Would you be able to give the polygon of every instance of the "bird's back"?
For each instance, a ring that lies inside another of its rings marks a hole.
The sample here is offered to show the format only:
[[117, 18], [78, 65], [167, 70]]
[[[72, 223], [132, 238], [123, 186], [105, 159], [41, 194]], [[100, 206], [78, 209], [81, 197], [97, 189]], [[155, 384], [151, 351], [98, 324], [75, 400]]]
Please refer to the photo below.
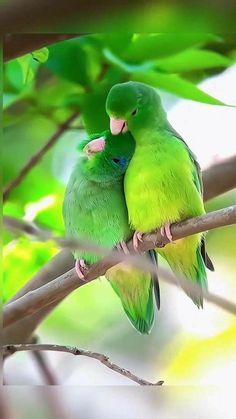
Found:
[[[77, 166], [72, 173], [66, 191], [63, 207], [63, 211], [65, 222], [66, 231], [68, 236], [75, 239], [88, 240], [104, 247], [111, 248], [121, 240], [129, 235], [129, 231], [127, 211], [121, 181], [114, 183], [112, 187], [91, 181], [87, 178]], [[97, 256], [81, 251], [75, 251], [75, 257], [87, 259], [90, 263], [97, 260]]]

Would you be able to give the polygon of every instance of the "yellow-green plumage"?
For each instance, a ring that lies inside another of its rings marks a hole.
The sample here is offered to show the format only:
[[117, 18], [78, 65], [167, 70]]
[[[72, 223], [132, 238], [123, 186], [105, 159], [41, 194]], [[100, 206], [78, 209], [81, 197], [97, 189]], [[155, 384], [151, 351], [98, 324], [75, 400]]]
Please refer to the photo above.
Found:
[[[154, 89], [144, 84], [130, 82], [114, 86], [109, 93], [107, 100], [107, 113], [114, 119], [125, 121], [136, 142], [135, 152], [126, 172], [124, 186], [129, 218], [132, 228], [141, 232], [149, 232], [168, 223], [172, 223], [192, 217], [204, 214], [204, 209], [201, 191], [201, 182], [198, 165], [187, 145], [168, 123], [158, 95]], [[203, 237], [201, 233], [193, 236], [184, 238], [157, 250], [168, 262], [174, 272], [181, 274], [190, 279], [197, 282], [202, 288], [206, 287], [206, 273], [203, 259], [204, 255], [201, 249]], [[189, 295], [198, 306], [202, 306], [202, 298]]]
[[154, 321], [153, 296], [153, 287], [148, 274], [141, 272], [124, 264], [120, 264], [107, 271], [106, 276], [110, 283], [113, 289], [120, 298], [124, 309], [134, 327], [141, 333], [149, 333]]
[[[123, 187], [123, 180], [125, 171], [134, 151], [134, 143], [131, 134], [121, 135], [120, 145], [107, 130], [101, 134], [96, 134], [81, 143], [79, 159], [73, 170], [66, 190], [63, 208], [63, 212], [67, 236], [74, 239], [87, 240], [106, 248], [110, 249], [121, 241], [125, 241], [132, 237], [132, 231], [128, 222], [128, 216]], [[124, 309], [134, 327], [142, 333], [149, 333], [153, 324], [154, 317], [153, 296], [153, 281], [150, 274], [138, 271], [120, 264], [107, 272], [106, 276], [122, 303]], [[105, 150], [88, 156], [83, 149], [90, 141], [102, 136], [106, 141]], [[89, 264], [99, 260], [98, 256], [81, 249], [75, 249], [74, 253], [75, 259], [83, 259]], [[154, 290], [158, 288], [158, 284], [154, 284]], [[159, 305], [159, 294], [157, 300]]]
[[[134, 156], [130, 164], [125, 177], [125, 195], [131, 224], [135, 230], [146, 232], [159, 228], [164, 224], [176, 222], [192, 217], [204, 214], [204, 209], [201, 196], [194, 183], [192, 164], [187, 150], [181, 141], [177, 139], [173, 142], [173, 137], [167, 133], [156, 133], [154, 139], [154, 143], [150, 141], [150, 134], [147, 139], [144, 134], [141, 138], [141, 142], [145, 141], [149, 143], [145, 147], [145, 154], [142, 147], [137, 146]], [[179, 240], [174, 244], [168, 244], [163, 248], [158, 249], [158, 252], [166, 259], [173, 270], [177, 273], [183, 274], [189, 278], [193, 279], [205, 286], [206, 286], [206, 277], [204, 265], [201, 270], [202, 275], [198, 275], [199, 267], [199, 263], [197, 250], [200, 245], [201, 239], [201, 234], [199, 234]], [[142, 169], [145, 165], [149, 170]], [[201, 302], [197, 301], [200, 306]]]

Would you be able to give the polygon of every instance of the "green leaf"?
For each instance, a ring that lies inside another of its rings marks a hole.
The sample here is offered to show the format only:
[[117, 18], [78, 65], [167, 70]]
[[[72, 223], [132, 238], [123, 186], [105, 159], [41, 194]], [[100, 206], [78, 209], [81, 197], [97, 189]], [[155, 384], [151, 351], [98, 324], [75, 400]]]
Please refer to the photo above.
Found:
[[36, 70], [38, 66], [38, 63], [34, 62], [32, 58], [31, 54], [27, 54], [17, 59], [20, 65], [22, 70], [23, 84], [25, 85], [29, 83], [33, 80], [35, 73]]
[[195, 70], [206, 69], [218, 67], [227, 67], [233, 63], [234, 61], [218, 53], [208, 50], [188, 49], [172, 56], [155, 61], [155, 68], [163, 70], [174, 73], [177, 72], [185, 72]]
[[5, 77], [4, 83], [6, 89], [8, 84], [12, 87], [18, 92], [22, 90], [24, 86], [23, 79], [22, 71], [22, 67], [19, 61], [20, 60], [14, 60], [7, 62], [4, 66], [5, 71], [4, 72]]
[[38, 61], [39, 63], [43, 63], [47, 61], [49, 56], [49, 52], [48, 48], [44, 47], [31, 53], [34, 60]]
[[128, 48], [124, 48], [124, 52], [122, 56], [123, 59], [128, 61], [131, 63], [138, 63], [141, 61], [157, 59], [160, 57], [165, 57], [179, 52], [191, 47], [204, 44], [207, 42], [219, 42], [220, 39], [219, 36], [207, 33], [184, 33], [180, 34], [160, 33], [156, 33], [152, 34], [140, 34], [134, 38], [133, 36], [133, 41]]
[[124, 51], [124, 45], [126, 49], [131, 43], [133, 38], [133, 34], [132, 33], [112, 32], [106, 32], [108, 33], [99, 34], [95, 36], [100, 40], [103, 47], [104, 48], [109, 48], [113, 53], [118, 55], [122, 55]]
[[97, 48], [97, 43], [88, 37], [82, 37], [77, 39], [73, 39], [58, 43], [49, 47], [49, 57], [47, 61], [44, 65], [54, 73], [72, 82], [80, 84], [83, 86], [90, 86], [97, 78], [101, 70], [101, 53], [99, 48]]
[[5, 93], [3, 93], [3, 109], [7, 108], [9, 106], [17, 100], [18, 96], [16, 93], [9, 92], [9, 93], [7, 92]]
[[204, 103], [215, 105], [225, 105], [224, 103], [201, 90], [197, 86], [190, 82], [176, 75], [169, 75], [152, 71], [147, 72], [137, 72], [132, 74], [132, 80], [140, 81], [174, 94], [177, 96], [199, 102]]
[[108, 61], [110, 63], [127, 73], [129, 73], [137, 71], [144, 71], [152, 69], [154, 67], [154, 63], [150, 62], [135, 64], [130, 64], [126, 62], [125, 62], [117, 56], [111, 51], [107, 48], [106, 47], [103, 51], [104, 56]]
[[67, 97], [63, 100], [62, 105], [69, 108], [75, 109], [79, 109], [80, 107], [83, 102], [84, 93], [82, 94], [76, 93], [72, 93], [72, 94], [65, 96]]
[[101, 88], [100, 87], [93, 92], [86, 95], [84, 97], [83, 103], [81, 107], [83, 114], [83, 118], [87, 133], [91, 133], [100, 132], [109, 128], [109, 118], [105, 110], [105, 103], [107, 95], [112, 85]]
[[6, 301], [14, 295], [37, 271], [49, 260], [56, 254], [58, 250], [53, 242], [44, 243], [34, 242], [25, 237], [23, 237], [8, 243], [3, 250], [3, 261], [4, 265], [3, 286], [4, 293], [3, 296], [3, 300]]

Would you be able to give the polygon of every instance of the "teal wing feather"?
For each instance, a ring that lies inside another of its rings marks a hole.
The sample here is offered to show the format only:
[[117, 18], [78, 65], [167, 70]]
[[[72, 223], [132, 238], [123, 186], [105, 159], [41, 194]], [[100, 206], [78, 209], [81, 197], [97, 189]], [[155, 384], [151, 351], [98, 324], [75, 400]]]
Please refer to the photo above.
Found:
[[151, 260], [152, 261], [156, 271], [154, 275], [154, 272], [151, 277], [152, 277], [153, 286], [156, 303], [158, 310], [160, 309], [160, 289], [158, 275], [158, 257], [156, 252], [154, 251], [156, 250], [150, 250], [148, 253], [149, 256]]

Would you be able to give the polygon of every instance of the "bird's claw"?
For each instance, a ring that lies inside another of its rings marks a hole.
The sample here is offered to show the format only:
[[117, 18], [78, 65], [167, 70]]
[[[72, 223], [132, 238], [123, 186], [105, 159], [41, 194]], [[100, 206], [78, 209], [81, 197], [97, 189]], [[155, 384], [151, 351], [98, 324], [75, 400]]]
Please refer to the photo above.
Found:
[[75, 265], [76, 272], [80, 280], [81, 280], [85, 281], [84, 277], [86, 273], [87, 269], [88, 271], [88, 265], [85, 263], [84, 259], [77, 259]]
[[171, 232], [171, 225], [172, 224], [168, 223], [166, 224], [160, 228], [160, 233], [163, 237], [167, 237], [169, 241], [169, 242], [174, 243], [173, 240], [173, 238]]
[[129, 255], [130, 253], [130, 252], [125, 241], [123, 241], [119, 242], [116, 246], [117, 250], [123, 252], [125, 255]]
[[133, 246], [136, 251], [138, 250], [139, 242], [143, 242], [142, 235], [143, 237], [143, 233], [139, 232], [140, 231], [135, 231], [134, 235], [133, 236]]

